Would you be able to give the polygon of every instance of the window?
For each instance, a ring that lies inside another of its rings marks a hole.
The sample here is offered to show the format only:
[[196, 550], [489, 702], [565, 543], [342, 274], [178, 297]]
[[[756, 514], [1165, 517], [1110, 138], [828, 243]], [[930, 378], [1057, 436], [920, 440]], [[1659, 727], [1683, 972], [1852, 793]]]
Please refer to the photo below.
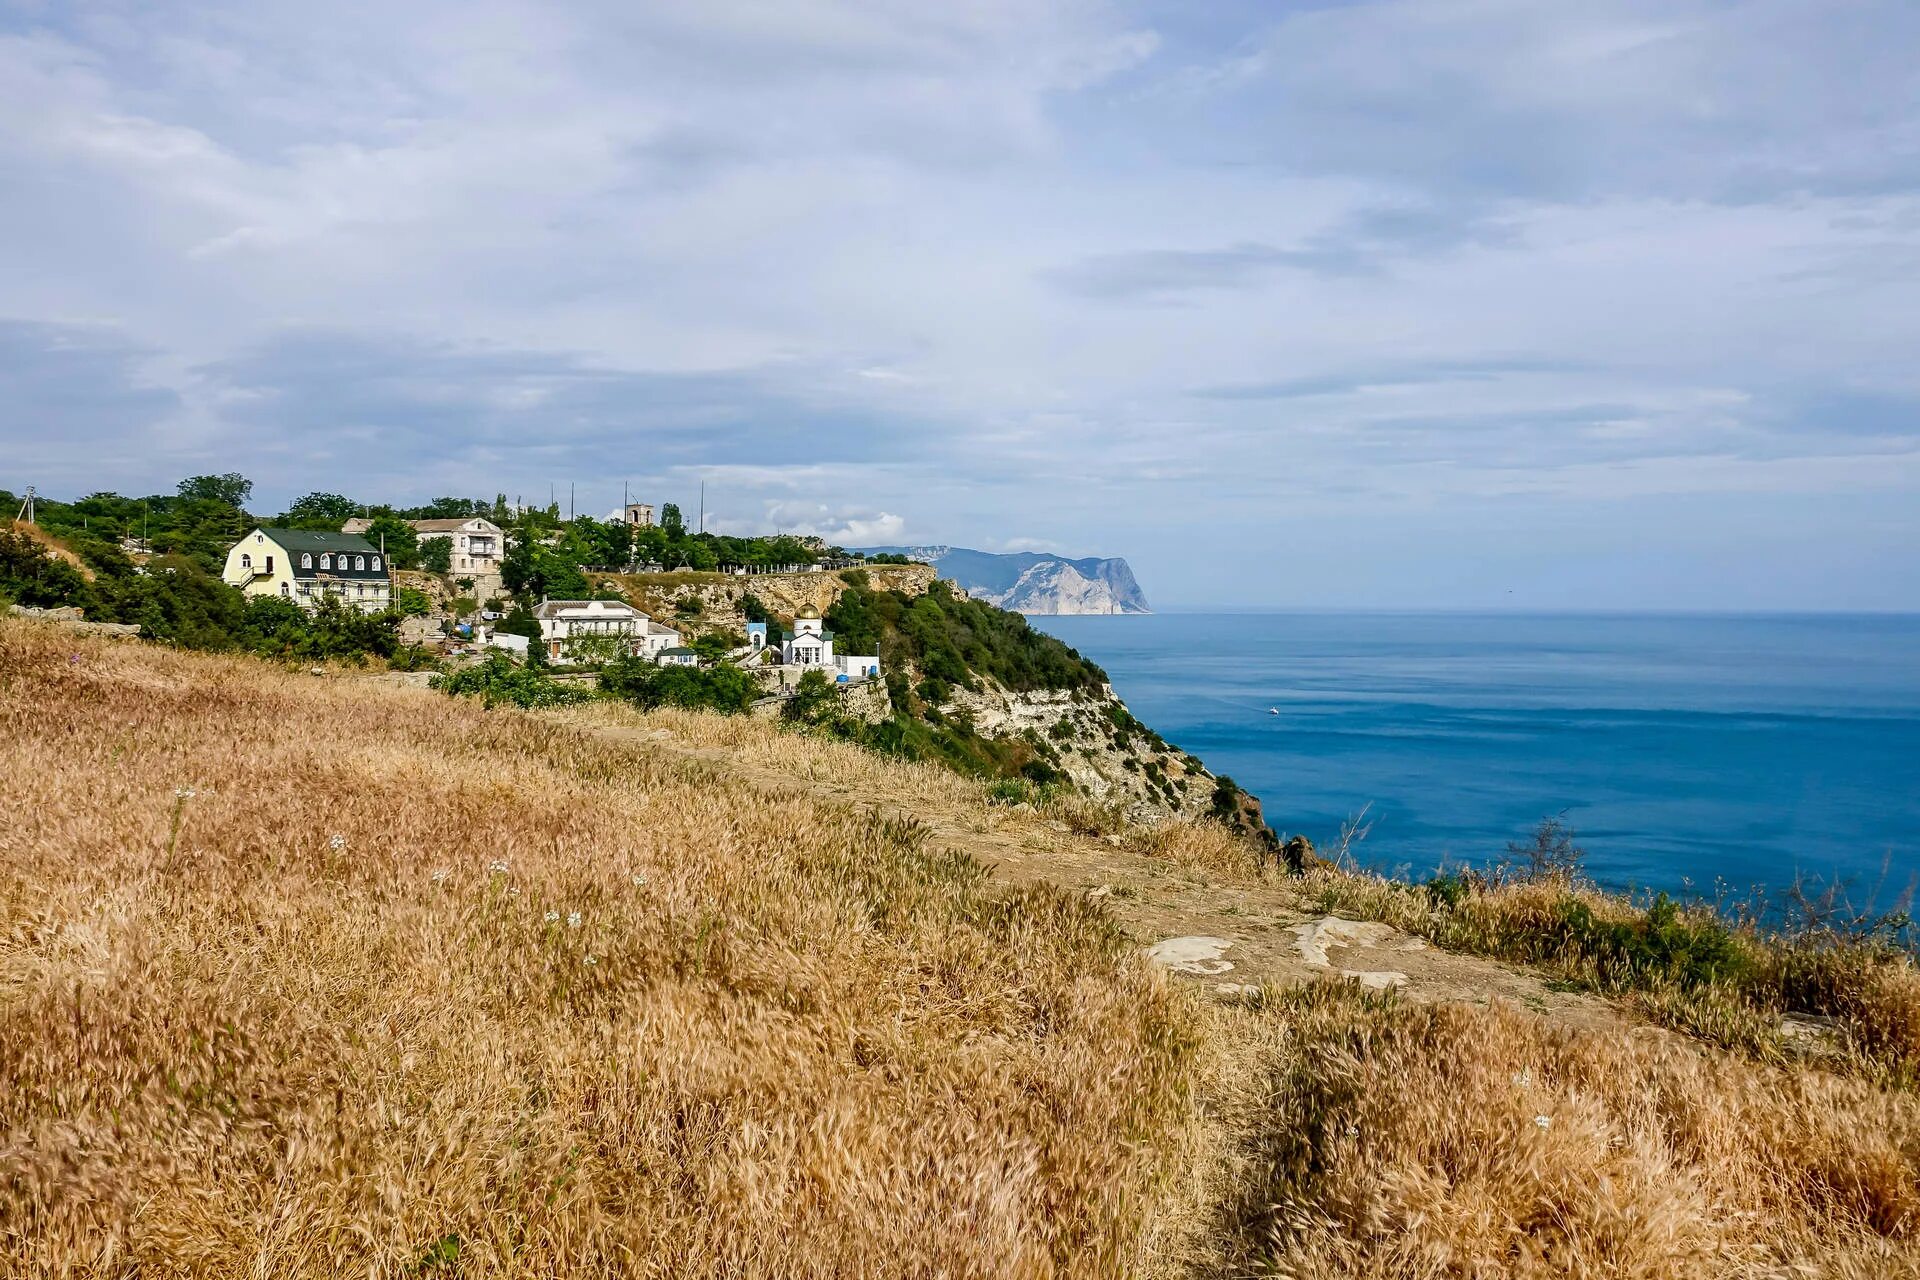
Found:
[[280, 585], [280, 594], [284, 597], [290, 597], [291, 593], [289, 584], [282, 582]]
[[379, 556], [375, 556], [371, 558], [371, 568], [376, 571], [381, 570], [381, 560]]
[[301, 568], [310, 570], [313, 566], [313, 558], [311, 553], [303, 553], [301, 557]]
[[251, 555], [247, 553], [243, 553], [240, 558], [240, 566], [243, 568], [252, 568], [252, 560]]
[[319, 566], [322, 570], [331, 569], [331, 555], [323, 553], [320, 558], [320, 564]]
[[354, 569], [364, 571], [366, 568], [365, 556], [355, 556]]

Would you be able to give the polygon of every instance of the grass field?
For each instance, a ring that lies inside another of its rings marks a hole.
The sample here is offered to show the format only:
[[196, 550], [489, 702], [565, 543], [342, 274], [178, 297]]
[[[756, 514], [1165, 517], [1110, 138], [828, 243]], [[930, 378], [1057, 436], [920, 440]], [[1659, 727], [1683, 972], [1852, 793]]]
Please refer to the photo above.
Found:
[[[705, 763], [648, 751], [633, 720], [482, 711], [470, 700], [72, 635], [53, 625], [0, 622], [0, 1220], [0, 1275], [880, 1277], [885, 1276], [1724, 1277], [1920, 1275], [1920, 1104], [1885, 1079], [1728, 1052], [1651, 1026], [1612, 1032], [1562, 1028], [1513, 1007], [1419, 1006], [1329, 984], [1220, 1003], [1149, 971], [1103, 907], [1045, 886], [1010, 887], [908, 822], [746, 784], [725, 762], [880, 771], [899, 793], [963, 806], [973, 784], [866, 756], [806, 758], [767, 728], [674, 713], [676, 732], [717, 754]], [[1209, 867], [1235, 856], [1210, 830], [1125, 834], [1143, 853]], [[1044, 824], [980, 802], [983, 821]]]

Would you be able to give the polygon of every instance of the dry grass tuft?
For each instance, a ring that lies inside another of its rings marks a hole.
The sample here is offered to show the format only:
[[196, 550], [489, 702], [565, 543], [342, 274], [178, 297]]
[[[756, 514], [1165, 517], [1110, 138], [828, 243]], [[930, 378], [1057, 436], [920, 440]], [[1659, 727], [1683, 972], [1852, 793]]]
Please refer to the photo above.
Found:
[[1249, 1181], [1235, 1221], [1244, 1263], [1299, 1277], [1643, 1277], [1650, 1280], [1732, 1277], [1913, 1275], [1920, 1272], [1920, 1110], [1910, 1095], [1882, 1092], [1859, 1080], [1746, 1064], [1669, 1035], [1622, 1036], [1563, 1030], [1508, 1007], [1410, 1006], [1327, 983], [1282, 996], [1257, 1015], [1274, 1048]]
[[0, 833], [0, 1265], [5, 1274], [394, 1275], [435, 1263], [467, 1276], [621, 1274], [672, 1276], [1119, 1275], [1136, 1269], [1161, 1158], [1188, 1110], [1192, 1017], [1095, 907], [1043, 888], [995, 896], [974, 864], [931, 847], [914, 827], [808, 799], [753, 794], [711, 768], [676, 766], [553, 723], [427, 694], [279, 673], [255, 663], [75, 641], [52, 627], [0, 624], [0, 739], [12, 816]]

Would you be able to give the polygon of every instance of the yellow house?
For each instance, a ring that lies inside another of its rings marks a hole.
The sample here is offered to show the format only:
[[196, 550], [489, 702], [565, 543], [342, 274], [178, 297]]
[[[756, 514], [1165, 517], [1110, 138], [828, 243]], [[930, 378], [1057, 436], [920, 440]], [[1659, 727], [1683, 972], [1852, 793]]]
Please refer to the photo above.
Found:
[[280, 596], [312, 611], [327, 594], [335, 595], [342, 604], [370, 613], [386, 611], [392, 604], [390, 568], [380, 550], [363, 537], [332, 532], [259, 527], [231, 547], [222, 574], [223, 580], [249, 595]]

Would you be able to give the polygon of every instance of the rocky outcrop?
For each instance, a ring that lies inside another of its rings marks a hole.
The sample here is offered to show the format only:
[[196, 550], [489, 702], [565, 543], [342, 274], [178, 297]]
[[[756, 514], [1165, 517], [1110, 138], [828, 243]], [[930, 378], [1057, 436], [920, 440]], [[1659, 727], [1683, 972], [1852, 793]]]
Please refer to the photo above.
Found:
[[968, 724], [977, 733], [992, 739], [1020, 738], [1079, 791], [1095, 801], [1121, 808], [1129, 822], [1151, 823], [1170, 817], [1213, 818], [1265, 844], [1272, 841], [1257, 799], [1208, 771], [1199, 759], [1174, 747], [1134, 718], [1109, 687], [1098, 692], [1044, 690], [1014, 693], [984, 679], [977, 691], [956, 688], [937, 710], [942, 717]]
[[[751, 593], [774, 615], [790, 619], [806, 608], [824, 615], [848, 586], [847, 573], [864, 573], [873, 590], [896, 590], [913, 597], [924, 593], [936, 577], [934, 569], [924, 564], [870, 566], [857, 570], [741, 576], [717, 573], [677, 572], [648, 574], [592, 575], [594, 586], [614, 589], [636, 606], [664, 623], [699, 631], [710, 629], [740, 630], [746, 621], [739, 608], [742, 597]], [[697, 602], [697, 608], [686, 610], [688, 602]]]
[[1010, 611], [1041, 615], [1072, 614], [1145, 614], [1151, 610], [1127, 562], [1121, 558], [1067, 558], [1039, 553], [992, 553], [946, 546], [917, 547], [867, 549], [869, 554], [884, 552], [906, 555], [933, 565], [939, 576], [955, 583], [964, 593]]

